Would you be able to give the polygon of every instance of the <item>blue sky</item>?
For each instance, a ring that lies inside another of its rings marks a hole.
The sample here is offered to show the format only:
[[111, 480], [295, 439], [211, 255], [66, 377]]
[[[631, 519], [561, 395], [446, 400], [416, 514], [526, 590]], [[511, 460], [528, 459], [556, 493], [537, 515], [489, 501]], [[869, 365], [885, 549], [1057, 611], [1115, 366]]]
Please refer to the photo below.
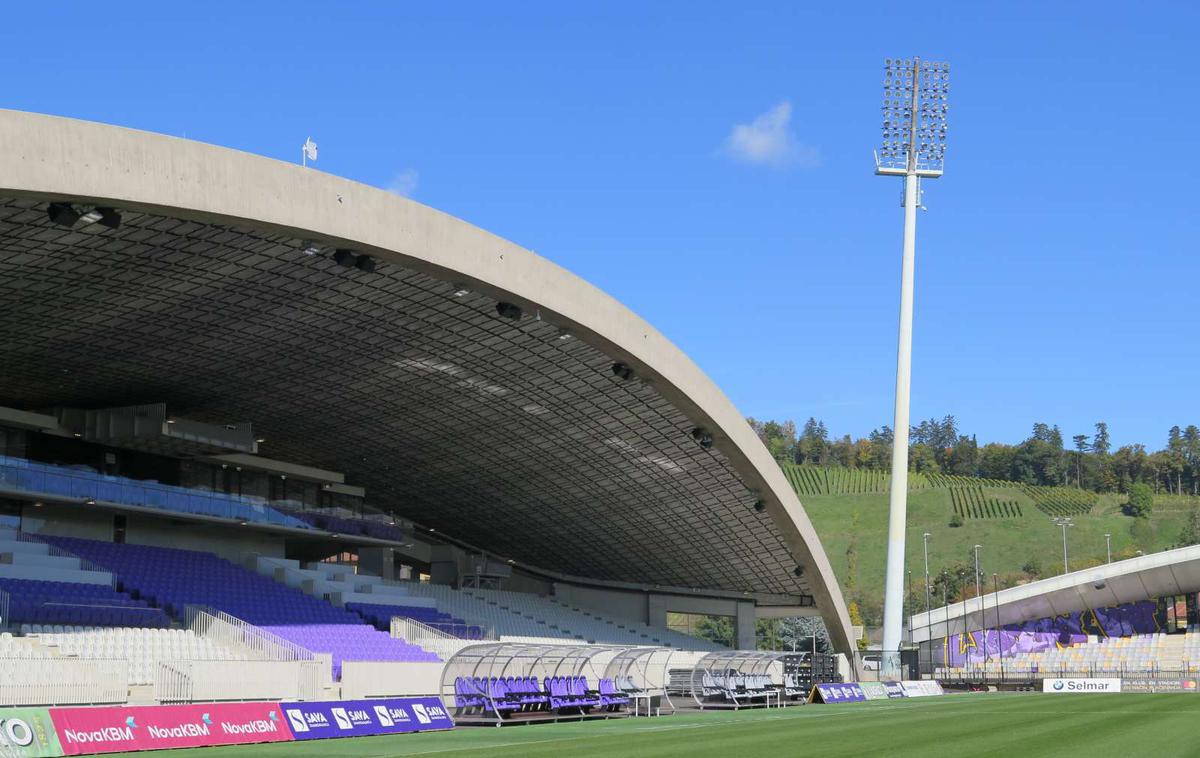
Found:
[[2, 32], [8, 72], [1, 105], [175, 134], [293, 161], [310, 133], [321, 147], [318, 169], [402, 192], [536, 250], [617, 296], [684, 348], [748, 416], [824, 420], [833, 432], [860, 435], [891, 421], [901, 226], [900, 181], [872, 176], [883, 58], [916, 54], [951, 61], [953, 82], [947, 176], [926, 186], [927, 213], [919, 215], [913, 418], [952, 413], [983, 440], [1018, 441], [1036, 421], [1058, 423], [1068, 437], [1106, 419], [1115, 441], [1161, 445], [1171, 424], [1199, 423], [1196, 293], [1200, 228], [1192, 163], [1200, 140], [1194, 42], [1200, 11], [1185, 3], [961, 3], [925, 4], [797, 3], [234, 3], [62, 5], [54, 13], [30, 4], [9, 9]]

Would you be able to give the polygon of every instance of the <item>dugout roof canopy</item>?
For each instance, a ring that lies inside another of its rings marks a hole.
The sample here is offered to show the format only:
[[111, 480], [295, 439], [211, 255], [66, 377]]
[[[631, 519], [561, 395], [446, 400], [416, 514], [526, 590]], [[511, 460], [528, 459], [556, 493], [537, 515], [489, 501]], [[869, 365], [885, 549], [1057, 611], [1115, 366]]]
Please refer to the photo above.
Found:
[[[346, 482], [366, 487], [369, 502], [518, 564], [605, 582], [743, 593], [784, 605], [814, 600], [838, 648], [849, 649], [849, 625], [839, 588], [812, 525], [782, 473], [734, 406], [687, 356], [625, 306], [550, 261], [453, 217], [394, 194], [292, 164], [167, 136], [36, 114], [0, 110], [0, 404], [31, 411], [54, 406], [97, 408], [166, 402], [174, 414], [199, 421], [252, 421], [263, 456], [346, 473]], [[52, 201], [118, 210], [119, 228], [82, 222], [69, 228], [51, 222], [47, 210]]]

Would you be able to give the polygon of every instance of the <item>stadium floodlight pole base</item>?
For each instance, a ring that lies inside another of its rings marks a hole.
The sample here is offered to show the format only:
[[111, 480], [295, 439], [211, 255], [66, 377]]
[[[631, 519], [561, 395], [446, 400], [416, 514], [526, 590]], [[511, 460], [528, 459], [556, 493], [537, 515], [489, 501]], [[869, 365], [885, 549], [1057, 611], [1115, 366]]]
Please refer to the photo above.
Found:
[[918, 205], [918, 176], [914, 170], [905, 175], [904, 225], [901, 292], [890, 492], [881, 671], [884, 676], [896, 676], [900, 669], [899, 652], [902, 635], [903, 592], [907, 495], [908, 485], [908, 452], [909, 442], [912, 329], [915, 253], [916, 213]]

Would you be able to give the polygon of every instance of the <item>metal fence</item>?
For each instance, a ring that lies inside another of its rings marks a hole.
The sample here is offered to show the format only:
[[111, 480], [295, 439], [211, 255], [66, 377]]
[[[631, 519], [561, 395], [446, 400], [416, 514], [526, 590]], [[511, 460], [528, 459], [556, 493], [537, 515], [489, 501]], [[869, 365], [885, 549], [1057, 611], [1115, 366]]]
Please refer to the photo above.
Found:
[[97, 502], [127, 505], [177, 512], [284, 525], [307, 529], [311, 527], [301, 520], [273, 509], [262, 498], [205, 491], [172, 485], [134, 480], [87, 470], [73, 469], [0, 455], [0, 490], [24, 495], [81, 500], [91, 505]]
[[493, 629], [483, 627], [483, 636], [481, 640], [468, 640], [454, 636], [417, 621], [403, 617], [391, 617], [390, 634], [393, 638], [401, 639], [434, 653], [444, 660], [447, 660], [464, 647], [497, 639]]
[[316, 658], [312, 652], [291, 642], [221, 611], [201, 606], [190, 605], [185, 608], [186, 627], [198, 636], [218, 644], [238, 650], [255, 660], [272, 661], [312, 661]]
[[1161, 667], [1154, 665], [1148, 667], [1110, 666], [1013, 666], [985, 665], [965, 667], [935, 669], [933, 677], [944, 683], [972, 685], [1010, 685], [1033, 684], [1045, 679], [1066, 678], [1118, 678], [1124, 681], [1153, 680], [1180, 680], [1196, 676], [1195, 672], [1188, 673], [1193, 667], [1186, 663], [1179, 667]]
[[125, 660], [72, 659], [9, 659], [0, 659], [0, 706], [55, 705], [77, 705], [127, 702], [128, 696], [129, 662]]
[[273, 700], [317, 700], [321, 697], [320, 676], [320, 662], [313, 660], [267, 660], [245, 661], [203, 660], [159, 661], [154, 682], [154, 698], [161, 703], [182, 703], [200, 701]]
[[891, 681], [908, 681], [920, 679], [932, 674], [932, 662], [922, 659], [920, 649], [906, 649], [897, 651], [860, 650], [848, 657], [851, 669], [846, 678], [862, 682]]

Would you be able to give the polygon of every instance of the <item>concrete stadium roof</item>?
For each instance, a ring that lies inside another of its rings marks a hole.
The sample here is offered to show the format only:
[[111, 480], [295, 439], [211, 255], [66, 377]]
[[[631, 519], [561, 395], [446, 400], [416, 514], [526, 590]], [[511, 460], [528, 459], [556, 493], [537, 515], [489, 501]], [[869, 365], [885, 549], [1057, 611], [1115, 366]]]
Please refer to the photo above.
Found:
[[[851, 650], [848, 616], [830, 564], [795, 493], [736, 408], [678, 348], [619, 302], [565, 270], [503, 239], [406, 198], [293, 164], [161, 135], [36, 114], [0, 110], [0, 403], [30, 410], [52, 406], [99, 407], [166, 401], [172, 413], [202, 421], [252, 421], [268, 457], [344, 472], [376, 502], [411, 520], [523, 564], [594, 580], [747, 593], [785, 603], [811, 593], [838, 649]], [[50, 200], [116, 207], [124, 216], [118, 230], [93, 224], [64, 229], [46, 219]], [[336, 247], [374, 256], [374, 273], [337, 265], [329, 255]], [[523, 310], [519, 321], [497, 315], [502, 301]], [[692, 439], [697, 427], [713, 437], [711, 450]], [[614, 376], [614, 361], [631, 367], [633, 379]]]
[[1133, 558], [1069, 573], [990, 593], [912, 616], [913, 641], [917, 642], [1009, 624], [1117, 605], [1164, 596], [1200, 592], [1200, 544]]

